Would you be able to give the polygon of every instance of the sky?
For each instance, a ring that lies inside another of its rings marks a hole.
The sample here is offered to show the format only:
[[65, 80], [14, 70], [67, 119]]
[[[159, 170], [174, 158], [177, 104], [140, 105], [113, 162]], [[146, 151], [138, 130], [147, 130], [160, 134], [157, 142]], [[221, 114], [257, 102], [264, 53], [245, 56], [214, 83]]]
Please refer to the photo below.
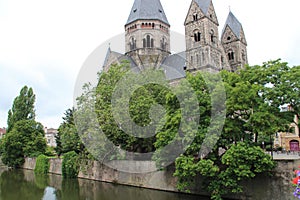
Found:
[[[112, 37], [124, 32], [124, 27], [133, 4], [134, 0], [112, 0], [106, 1], [96, 0], [0, 0], [0, 127], [7, 127], [7, 112], [12, 106], [13, 100], [19, 93], [21, 88], [25, 85], [32, 87], [36, 96], [36, 120], [48, 127], [59, 128], [65, 110], [73, 106], [73, 96], [76, 80], [82, 66], [89, 55], [99, 46]], [[300, 0], [242, 0], [213, 0], [214, 7], [219, 21], [219, 32], [221, 32], [230, 9], [242, 24], [248, 45], [248, 57], [250, 65], [259, 65], [267, 61], [280, 58], [291, 66], [300, 65], [300, 33], [299, 16]], [[160, 0], [163, 6], [172, 30], [179, 33], [184, 34], [184, 21], [192, 0]]]

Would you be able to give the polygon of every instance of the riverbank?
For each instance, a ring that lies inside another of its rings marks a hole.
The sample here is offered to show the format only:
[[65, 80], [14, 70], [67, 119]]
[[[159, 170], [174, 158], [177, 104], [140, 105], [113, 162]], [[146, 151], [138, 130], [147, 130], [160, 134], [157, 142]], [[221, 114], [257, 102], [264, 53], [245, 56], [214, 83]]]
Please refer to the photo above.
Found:
[[[129, 173], [115, 170], [97, 161], [87, 161], [81, 165], [78, 177], [79, 178], [126, 185], [138, 187], [165, 191], [178, 192], [176, 188], [176, 178], [173, 176], [174, 170], [173, 166], [169, 167], [163, 171], [153, 170], [154, 163], [150, 161], [113, 161], [115, 166], [117, 163], [118, 165], [141, 168], [150, 168], [147, 170], [152, 172], [145, 173]], [[295, 169], [297, 169], [300, 164], [300, 160], [277, 160], [277, 166], [273, 173], [273, 177], [263, 176], [259, 176], [252, 180], [244, 183], [244, 193], [238, 196], [230, 196], [231, 199], [259, 200], [270, 199], [275, 200], [275, 196], [279, 200], [290, 200], [293, 196], [292, 192], [291, 181], [294, 175], [293, 173]], [[50, 164], [49, 173], [62, 175], [61, 169], [62, 159], [56, 158], [52, 158], [49, 160]], [[34, 170], [36, 159], [34, 158], [26, 158], [23, 168], [26, 169]], [[207, 195], [207, 193], [200, 189], [201, 179], [199, 179], [195, 188], [191, 188], [191, 194]]]

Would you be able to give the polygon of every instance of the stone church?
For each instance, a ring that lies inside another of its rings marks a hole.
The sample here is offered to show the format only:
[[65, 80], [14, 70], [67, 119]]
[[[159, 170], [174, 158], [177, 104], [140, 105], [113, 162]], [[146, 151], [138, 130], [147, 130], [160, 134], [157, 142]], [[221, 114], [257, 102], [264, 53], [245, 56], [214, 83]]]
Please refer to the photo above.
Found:
[[156, 68], [164, 70], [167, 79], [171, 81], [185, 77], [186, 71], [193, 71], [203, 70], [212, 72], [224, 69], [230, 71], [234, 71], [248, 63], [247, 58], [247, 44], [242, 25], [230, 10], [220, 38], [219, 35], [219, 24], [212, 0], [192, 0], [191, 4], [184, 22], [185, 30], [185, 37], [186, 51], [175, 54], [171, 54], [170, 45], [170, 26], [167, 17], [161, 4], [160, 0], [135, 0], [129, 15], [125, 28], [125, 54], [112, 51], [109, 47], [104, 63], [103, 70], [107, 71], [109, 67], [112, 63], [118, 63], [124, 60], [129, 60], [133, 68], [141, 70], [150, 66]]

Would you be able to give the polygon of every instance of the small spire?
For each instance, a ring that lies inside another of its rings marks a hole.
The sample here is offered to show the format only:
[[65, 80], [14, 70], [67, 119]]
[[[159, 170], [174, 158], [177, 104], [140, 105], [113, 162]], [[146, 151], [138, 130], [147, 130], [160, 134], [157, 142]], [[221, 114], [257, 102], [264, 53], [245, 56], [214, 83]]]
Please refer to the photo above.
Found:
[[231, 6], [229, 4], [229, 12], [231, 12]]

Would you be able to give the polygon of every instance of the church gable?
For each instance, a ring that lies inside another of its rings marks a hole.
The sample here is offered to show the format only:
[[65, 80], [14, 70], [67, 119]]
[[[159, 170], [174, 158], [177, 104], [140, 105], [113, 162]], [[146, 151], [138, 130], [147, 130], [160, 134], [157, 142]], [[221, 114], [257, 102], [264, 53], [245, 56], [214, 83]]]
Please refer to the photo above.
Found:
[[196, 21], [204, 17], [205, 15], [202, 10], [201, 10], [196, 2], [192, 1], [192, 2], [189, 9], [188, 13], [186, 17], [184, 25], [186, 25], [194, 21]]
[[212, 2], [211, 2], [210, 6], [208, 10], [207, 17], [218, 26], [219, 25], [216, 13]]
[[231, 28], [227, 25], [224, 30], [222, 35], [221, 40], [223, 44], [231, 43], [231, 42], [239, 40], [239, 39], [234, 33]]

